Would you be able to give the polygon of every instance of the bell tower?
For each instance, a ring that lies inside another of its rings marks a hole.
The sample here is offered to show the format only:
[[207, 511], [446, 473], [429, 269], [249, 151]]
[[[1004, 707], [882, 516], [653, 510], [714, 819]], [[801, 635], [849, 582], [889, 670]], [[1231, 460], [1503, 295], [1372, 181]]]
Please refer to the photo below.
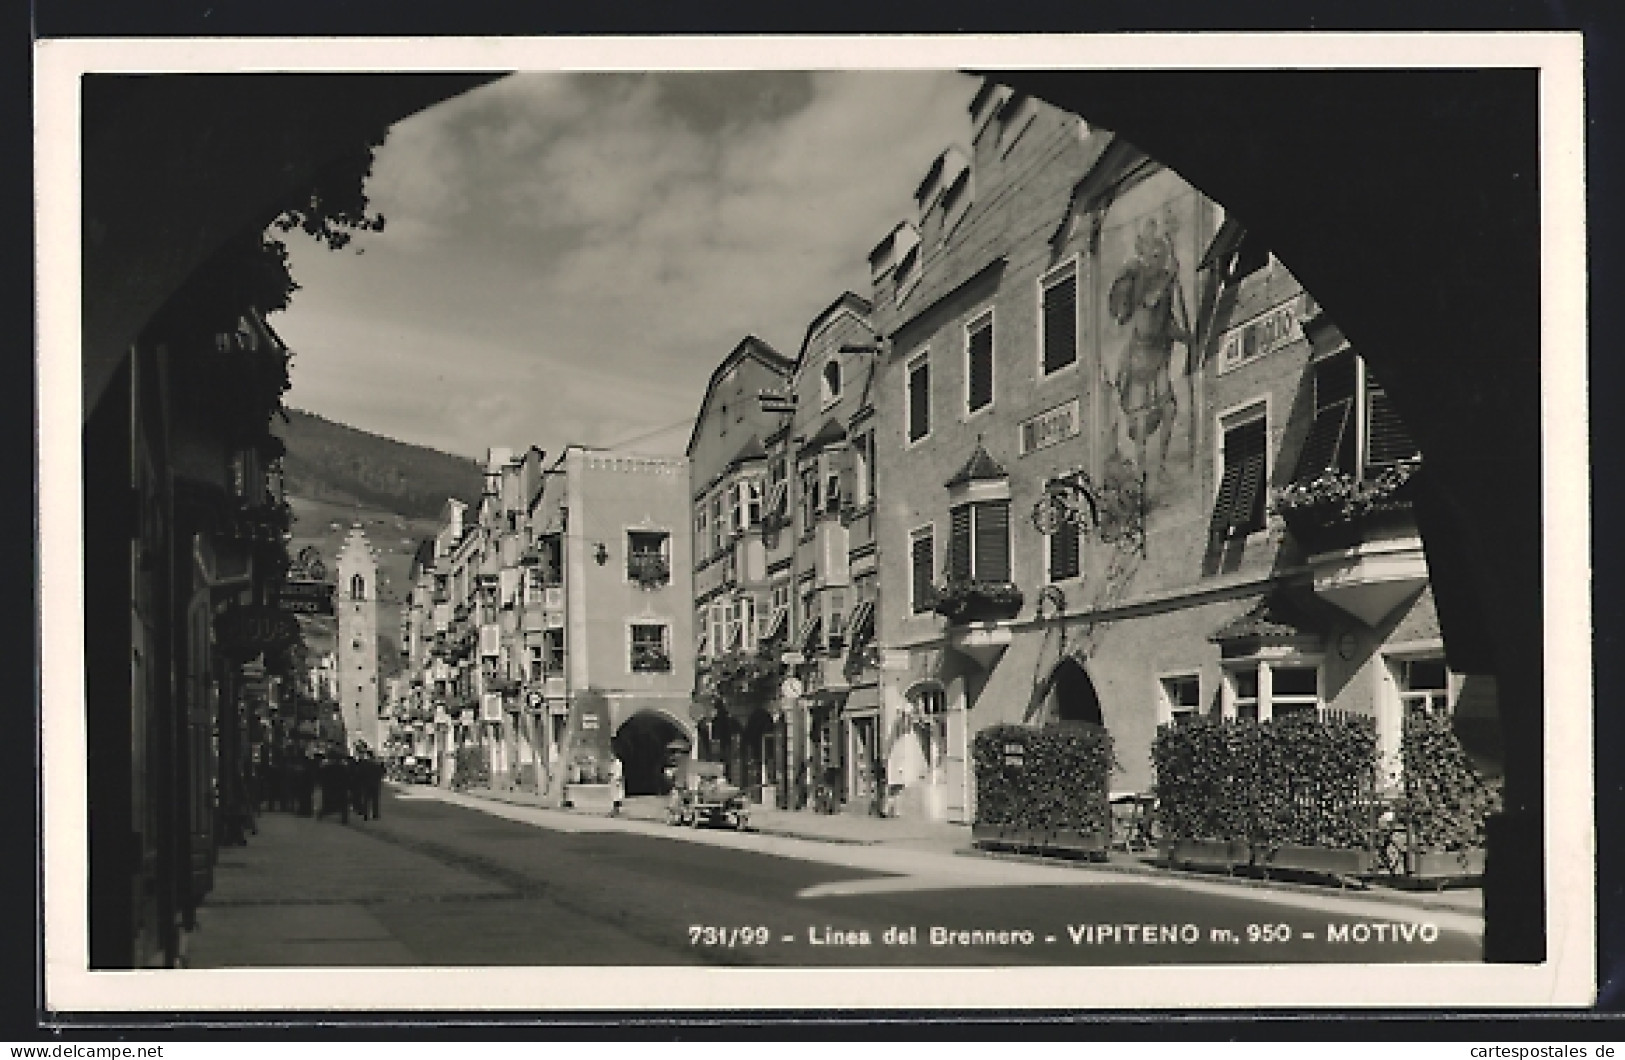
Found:
[[347, 747], [353, 751], [359, 742], [364, 742], [376, 752], [381, 745], [378, 720], [379, 696], [377, 650], [377, 563], [375, 554], [361, 526], [353, 524], [337, 558], [336, 614], [337, 618], [337, 672], [338, 694]]

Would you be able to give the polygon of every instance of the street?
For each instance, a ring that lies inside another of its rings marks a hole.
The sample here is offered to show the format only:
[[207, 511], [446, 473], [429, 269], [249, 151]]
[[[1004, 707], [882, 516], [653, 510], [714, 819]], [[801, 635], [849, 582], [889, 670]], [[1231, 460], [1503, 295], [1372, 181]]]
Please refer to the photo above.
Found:
[[386, 792], [381, 819], [343, 824], [269, 812], [246, 847], [224, 848], [188, 963], [191, 967], [579, 965], [891, 966], [1086, 965], [1480, 960], [1479, 918], [1471, 913], [1336, 892], [1271, 889], [1212, 879], [1144, 875], [968, 856], [926, 847], [841, 844], [771, 835], [702, 831], [493, 803], [422, 787]]

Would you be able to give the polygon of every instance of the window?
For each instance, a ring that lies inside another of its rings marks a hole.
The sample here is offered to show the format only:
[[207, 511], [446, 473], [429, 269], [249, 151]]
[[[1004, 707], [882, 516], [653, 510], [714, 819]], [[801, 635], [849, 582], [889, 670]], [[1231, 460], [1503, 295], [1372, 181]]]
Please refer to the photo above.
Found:
[[1430, 713], [1448, 711], [1450, 706], [1450, 674], [1442, 657], [1399, 660], [1393, 664], [1396, 679], [1400, 692], [1400, 700], [1404, 707], [1419, 707]]
[[722, 495], [719, 491], [712, 499], [711, 512], [712, 535], [711, 540], [711, 553], [714, 555], [721, 552], [723, 547], [724, 523], [724, 507]]
[[1267, 458], [1267, 418], [1264, 405], [1221, 419], [1222, 439], [1222, 470], [1210, 530], [1214, 537], [1227, 538], [1243, 535], [1263, 528]]
[[928, 436], [930, 432], [930, 368], [928, 354], [923, 354], [908, 365], [906, 380], [906, 398], [907, 438], [910, 443], [916, 443]]
[[805, 465], [801, 470], [802, 527], [804, 533], [811, 533], [821, 511], [820, 499], [821, 495], [819, 468], [816, 463]]
[[966, 330], [966, 358], [967, 414], [973, 414], [993, 403], [993, 316], [990, 312], [968, 324]]
[[547, 673], [554, 675], [562, 675], [565, 664], [565, 629], [560, 627], [543, 630], [543, 653]]
[[1055, 531], [1046, 538], [1048, 581], [1054, 583], [1076, 578], [1082, 574], [1082, 536], [1078, 524], [1068, 519], [1062, 521]]
[[853, 482], [853, 505], [860, 509], [871, 503], [874, 497], [874, 464], [873, 453], [874, 437], [872, 432], [866, 432], [857, 436], [852, 444]]
[[1009, 500], [974, 502], [957, 506], [950, 511], [950, 530], [947, 574], [950, 581], [972, 580], [1003, 583], [1011, 581], [1011, 564], [1009, 530]]
[[723, 654], [728, 650], [725, 625], [726, 613], [726, 604], [721, 601], [713, 601], [709, 608], [709, 622], [711, 633], [710, 641], [713, 657]]
[[663, 531], [629, 531], [627, 535], [627, 578], [648, 587], [663, 585], [670, 581], [670, 568], [668, 551], [669, 535]]
[[1320, 672], [1318, 662], [1302, 660], [1287, 662], [1253, 662], [1226, 669], [1225, 677], [1226, 714], [1239, 718], [1269, 721], [1301, 713], [1315, 714], [1322, 705], [1320, 690]]
[[1070, 262], [1041, 281], [1040, 343], [1041, 355], [1041, 375], [1047, 376], [1076, 363], [1078, 346], [1078, 307], [1076, 262]]
[[825, 506], [825, 511], [830, 514], [838, 514], [841, 508], [842, 500], [842, 485], [838, 459], [827, 454], [824, 460], [824, 474], [825, 490], [824, 494]]
[[744, 498], [742, 489], [743, 483], [734, 483], [727, 488], [726, 493], [729, 504], [729, 528], [732, 535], [737, 537], [745, 528]]
[[763, 487], [760, 478], [752, 477], [741, 484], [745, 500], [745, 507], [746, 529], [753, 529], [761, 526], [763, 510]]
[[667, 628], [665, 624], [640, 623], [631, 625], [631, 636], [630, 665], [633, 672], [667, 672], [671, 670], [671, 661], [667, 643]]
[[695, 521], [694, 540], [702, 549], [708, 538], [708, 512], [707, 505], [702, 502], [696, 508]]
[[1354, 477], [1367, 477], [1417, 454], [1417, 447], [1386, 394], [1362, 360], [1349, 350], [1344, 350], [1315, 362], [1312, 379], [1315, 415], [1299, 455], [1293, 481], [1309, 480], [1330, 469]]
[[1179, 724], [1197, 717], [1201, 713], [1200, 678], [1196, 673], [1161, 677], [1159, 682], [1164, 708], [1164, 720]]
[[357, 574], [352, 577], [350, 584], [350, 596], [352, 600], [366, 600], [365, 585], [365, 580], [362, 575]]
[[934, 530], [930, 526], [912, 531], [910, 543], [911, 578], [910, 588], [911, 608], [913, 612], [918, 613], [930, 610], [935, 577], [934, 560]]
[[845, 592], [839, 589], [826, 590], [828, 615], [826, 643], [827, 649], [832, 653], [838, 653], [844, 645], [846, 632], [845, 619]]
[[821, 375], [821, 400], [824, 405], [829, 405], [839, 400], [841, 393], [841, 367], [839, 361], [833, 358], [825, 362]]

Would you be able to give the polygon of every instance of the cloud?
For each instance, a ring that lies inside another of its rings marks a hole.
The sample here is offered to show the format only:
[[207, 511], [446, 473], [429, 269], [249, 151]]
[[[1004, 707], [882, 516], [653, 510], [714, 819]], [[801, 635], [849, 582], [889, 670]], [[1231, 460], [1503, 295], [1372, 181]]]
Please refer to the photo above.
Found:
[[692, 417], [711, 368], [748, 332], [794, 356], [807, 321], [844, 289], [867, 291], [866, 251], [909, 208], [912, 188], [938, 150], [967, 134], [972, 78], [948, 72], [516, 75], [398, 124], [381, 151], [369, 192], [390, 223], [382, 234], [363, 237], [364, 256], [292, 248], [302, 289], [278, 326], [299, 351], [292, 402], [367, 429], [476, 456], [488, 445], [607, 444]]

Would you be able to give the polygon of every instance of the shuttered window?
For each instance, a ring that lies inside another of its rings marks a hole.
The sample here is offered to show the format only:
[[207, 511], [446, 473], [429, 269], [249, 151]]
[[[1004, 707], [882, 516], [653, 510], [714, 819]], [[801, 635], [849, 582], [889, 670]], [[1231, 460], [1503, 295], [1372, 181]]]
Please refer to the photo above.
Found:
[[1049, 581], [1056, 582], [1078, 577], [1081, 572], [1081, 536], [1077, 525], [1069, 520], [1063, 520], [1055, 532], [1047, 537], [1049, 556]]
[[971, 503], [954, 507], [950, 513], [950, 532], [947, 576], [952, 581], [969, 580], [1007, 582], [1011, 580], [1011, 561], [1009, 515], [1009, 502], [1001, 500]]
[[1345, 398], [1326, 408], [1318, 410], [1304, 443], [1294, 475], [1294, 480], [1312, 479], [1328, 469], [1351, 469], [1353, 460], [1353, 401]]
[[993, 400], [993, 322], [990, 314], [969, 325], [967, 332], [967, 406], [969, 412], [975, 412], [990, 405]]
[[934, 562], [934, 534], [929, 528], [915, 533], [911, 540], [912, 608], [916, 613], [929, 610], [935, 577]]
[[982, 581], [1009, 582], [1011, 578], [1009, 501], [980, 502], [975, 505], [975, 548], [973, 558], [973, 577]]
[[1075, 363], [1077, 356], [1077, 283], [1075, 270], [1069, 270], [1060, 278], [1042, 288], [1042, 371], [1047, 375]]
[[1416, 455], [1419, 450], [1386, 393], [1368, 374], [1366, 391], [1367, 405], [1367, 469], [1381, 469]]
[[968, 580], [971, 576], [972, 562], [972, 505], [962, 505], [951, 510], [947, 562], [947, 578], [952, 581]]
[[1263, 528], [1267, 436], [1265, 419], [1261, 417], [1228, 428], [1224, 431], [1223, 454], [1223, 471], [1210, 529], [1214, 536], [1229, 537]]
[[930, 369], [929, 360], [923, 357], [909, 367], [907, 377], [907, 412], [908, 418], [907, 435], [910, 442], [917, 442], [930, 433]]

